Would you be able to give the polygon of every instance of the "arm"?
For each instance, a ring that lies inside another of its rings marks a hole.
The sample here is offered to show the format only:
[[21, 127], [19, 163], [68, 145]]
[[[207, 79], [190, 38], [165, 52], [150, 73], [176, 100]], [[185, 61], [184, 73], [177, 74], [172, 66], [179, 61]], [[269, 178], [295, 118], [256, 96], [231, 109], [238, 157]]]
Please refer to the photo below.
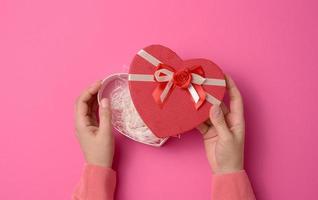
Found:
[[116, 172], [110, 168], [100, 167], [101, 166], [91, 165], [87, 164], [84, 169], [82, 176], [78, 185], [75, 190], [74, 194], [73, 195], [73, 200], [113, 200], [116, 182]]
[[233, 80], [230, 77], [226, 76], [228, 93], [230, 97], [230, 110], [223, 103], [221, 106], [213, 105], [210, 111], [210, 119], [196, 128], [202, 133], [206, 152], [209, 163], [210, 164], [213, 176], [212, 185], [212, 196], [213, 200], [254, 200], [255, 198], [250, 182], [246, 173], [244, 170], [243, 161], [244, 147], [245, 127], [243, 103], [241, 95]]
[[254, 200], [256, 199], [253, 192], [250, 182], [246, 173], [244, 170], [242, 170], [237, 172], [222, 174], [215, 174], [213, 175], [212, 184], [212, 199], [215, 200]]
[[86, 161], [87, 163], [84, 168], [84, 170], [79, 183], [76, 188], [72, 200], [113, 200], [116, 182], [116, 175], [115, 171], [111, 169], [114, 152], [114, 138], [111, 129], [111, 114], [109, 102], [107, 99], [102, 99], [99, 109], [99, 124], [96, 119], [94, 109], [94, 107], [97, 108], [96, 101], [96, 95], [102, 83], [98, 81], [82, 93], [82, 94], [78, 99], [76, 105], [76, 110], [75, 114], [76, 120], [76, 135], [78, 139]]

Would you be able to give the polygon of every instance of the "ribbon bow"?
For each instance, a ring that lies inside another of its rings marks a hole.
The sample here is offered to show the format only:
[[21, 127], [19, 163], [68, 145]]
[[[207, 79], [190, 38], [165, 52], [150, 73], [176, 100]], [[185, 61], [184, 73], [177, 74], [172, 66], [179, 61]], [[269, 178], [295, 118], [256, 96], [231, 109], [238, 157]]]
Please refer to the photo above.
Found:
[[157, 104], [162, 105], [167, 97], [168, 97], [174, 88], [177, 87], [188, 90], [195, 104], [195, 108], [198, 109], [202, 105], [206, 98], [206, 94], [201, 86], [205, 81], [203, 68], [200, 66], [195, 66], [191, 68], [185, 68], [177, 71], [170, 66], [160, 63], [156, 70], [154, 74], [155, 81], [159, 83], [153, 92], [153, 96]]
[[200, 66], [194, 66], [190, 68], [184, 68], [180, 70], [176, 70], [172, 67], [163, 63], [142, 49], [138, 54], [140, 56], [156, 67], [156, 69], [153, 75], [143, 74], [129, 74], [128, 81], [146, 81], [157, 82], [158, 85], [153, 92], [153, 97], [155, 101], [158, 105], [163, 106], [163, 104], [174, 88], [177, 87], [188, 90], [195, 104], [195, 108], [199, 109], [206, 99], [211, 104], [218, 104], [222, 103], [216, 98], [210, 94], [206, 93], [201, 85], [225, 86], [225, 79], [217, 79], [205, 78], [205, 74], [203, 68]]

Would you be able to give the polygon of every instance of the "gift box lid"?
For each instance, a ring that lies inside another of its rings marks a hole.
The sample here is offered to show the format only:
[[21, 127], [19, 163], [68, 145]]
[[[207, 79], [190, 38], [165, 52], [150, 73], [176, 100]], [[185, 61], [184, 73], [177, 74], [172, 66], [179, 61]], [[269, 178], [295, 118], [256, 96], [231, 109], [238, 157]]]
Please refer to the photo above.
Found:
[[141, 117], [145, 123], [154, 134], [159, 137], [163, 137], [174, 136], [190, 130], [196, 127], [208, 118], [210, 107], [216, 104], [220, 104], [224, 96], [226, 83], [224, 75], [222, 71], [216, 64], [209, 60], [201, 58], [193, 59], [183, 60], [174, 52], [168, 48], [161, 45], [150, 45], [140, 50], [134, 57], [129, 70], [128, 78], [130, 94], [135, 107]]

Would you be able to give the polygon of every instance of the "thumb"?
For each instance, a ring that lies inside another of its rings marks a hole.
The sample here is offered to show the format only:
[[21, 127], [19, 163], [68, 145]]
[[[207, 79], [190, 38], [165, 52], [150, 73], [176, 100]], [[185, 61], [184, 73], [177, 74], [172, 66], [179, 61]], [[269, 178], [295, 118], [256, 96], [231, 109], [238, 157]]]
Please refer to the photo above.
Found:
[[210, 110], [210, 119], [217, 132], [220, 137], [226, 137], [230, 136], [231, 133], [226, 123], [223, 112], [219, 105], [213, 105], [211, 109]]
[[111, 112], [109, 100], [107, 98], [103, 98], [100, 103], [99, 110], [99, 130], [103, 133], [108, 132], [106, 131], [110, 132], [109, 130], [111, 127]]

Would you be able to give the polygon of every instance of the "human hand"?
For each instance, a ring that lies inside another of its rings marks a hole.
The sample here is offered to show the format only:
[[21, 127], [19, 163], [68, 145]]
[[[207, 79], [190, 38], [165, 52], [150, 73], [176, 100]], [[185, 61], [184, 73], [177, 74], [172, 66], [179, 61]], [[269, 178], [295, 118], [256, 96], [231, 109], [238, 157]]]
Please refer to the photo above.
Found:
[[101, 81], [98, 81], [82, 92], [82, 93], [78, 98], [76, 104], [75, 114], [76, 128], [76, 135], [78, 139], [85, 158], [87, 163], [101, 166], [106, 167], [111, 167], [113, 159], [114, 151], [114, 139], [112, 131], [111, 118], [111, 114], [110, 105], [108, 99], [102, 99], [99, 108], [99, 125], [93, 108], [97, 108], [96, 95], [98, 91], [101, 86]]
[[202, 133], [207, 157], [213, 173], [229, 173], [239, 171], [243, 169], [244, 140], [245, 134], [245, 127], [243, 107], [243, 103], [241, 95], [233, 80], [228, 76], [226, 75], [227, 89], [230, 99], [230, 111], [222, 102], [221, 106], [213, 105], [210, 110], [210, 119], [196, 128]]

